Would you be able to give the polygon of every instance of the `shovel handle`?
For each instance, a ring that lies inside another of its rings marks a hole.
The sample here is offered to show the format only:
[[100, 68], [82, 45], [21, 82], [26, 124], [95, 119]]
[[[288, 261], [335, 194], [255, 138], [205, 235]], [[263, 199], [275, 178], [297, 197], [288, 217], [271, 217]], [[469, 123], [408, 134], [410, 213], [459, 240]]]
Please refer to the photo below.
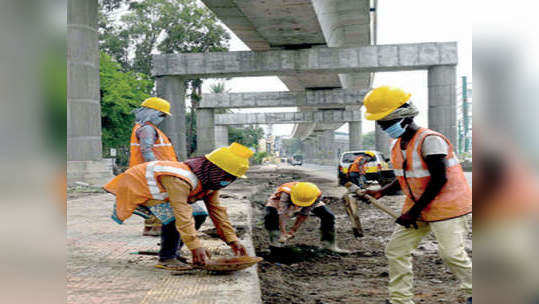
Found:
[[357, 195], [358, 199], [365, 201], [373, 205], [379, 209], [383, 211], [395, 219], [397, 219], [400, 215], [393, 210], [377, 200], [373, 197], [369, 195], [362, 193], [361, 189], [354, 184], [350, 182], [345, 183], [345, 187], [349, 189], [353, 194]]

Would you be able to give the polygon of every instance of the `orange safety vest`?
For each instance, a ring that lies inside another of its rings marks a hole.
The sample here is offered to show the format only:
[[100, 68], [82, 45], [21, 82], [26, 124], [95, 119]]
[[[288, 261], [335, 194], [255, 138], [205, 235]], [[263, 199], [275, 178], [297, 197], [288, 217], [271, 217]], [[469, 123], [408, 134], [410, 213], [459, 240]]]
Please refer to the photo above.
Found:
[[[424, 192], [431, 178], [427, 165], [422, 156], [422, 144], [427, 136], [439, 136], [445, 140], [449, 147], [449, 152], [445, 159], [446, 167], [447, 182], [442, 188], [439, 194], [425, 207], [421, 213], [420, 219], [427, 222], [444, 220], [457, 217], [468, 214], [472, 212], [472, 191], [465, 177], [459, 162], [453, 151], [453, 146], [446, 137], [439, 133], [425, 128], [420, 128], [408, 144], [406, 151], [407, 168], [403, 168], [404, 161], [400, 144], [401, 138], [393, 141], [391, 149], [391, 161], [393, 165], [395, 174], [406, 197], [402, 212], [404, 214], [415, 204], [409, 190], [411, 190], [415, 199], [419, 199]], [[406, 179], [403, 177], [406, 172]]]
[[210, 190], [204, 191], [197, 177], [185, 163], [170, 161], [153, 161], [137, 165], [117, 176], [104, 186], [104, 189], [116, 196], [116, 216], [122, 222], [131, 216], [136, 207], [151, 199], [164, 201], [168, 200], [168, 194], [163, 186], [160, 182], [160, 177], [165, 175], [178, 177], [188, 183], [191, 187], [191, 191], [188, 198], [188, 203], [193, 203], [207, 196], [214, 191]]
[[[158, 134], [157, 142], [153, 144], [152, 150], [156, 159], [159, 160], [178, 161], [174, 148], [171, 143], [168, 137], [158, 128], [150, 123], [146, 123], [154, 128]], [[129, 166], [130, 168], [137, 165], [145, 162], [141, 152], [139, 139], [137, 138], [136, 133], [137, 130], [143, 126], [137, 123], [133, 128], [131, 137], [130, 142], [130, 157]]]
[[365, 174], [364, 163], [362, 165], [361, 163], [364, 159], [364, 157], [362, 156], [358, 156], [350, 166], [349, 172], [357, 172], [360, 174]]

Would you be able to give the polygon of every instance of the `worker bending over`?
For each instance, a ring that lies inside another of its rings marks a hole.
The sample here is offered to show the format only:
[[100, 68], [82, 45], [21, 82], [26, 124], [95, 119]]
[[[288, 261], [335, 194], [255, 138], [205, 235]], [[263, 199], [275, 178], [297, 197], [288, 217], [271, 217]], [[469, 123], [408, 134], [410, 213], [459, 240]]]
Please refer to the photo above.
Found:
[[[170, 109], [170, 103], [163, 99], [156, 97], [152, 97], [143, 101], [140, 107], [134, 110], [135, 118], [135, 124], [132, 130], [130, 142], [130, 155], [129, 166], [130, 168], [142, 163], [158, 160], [178, 161], [175, 150], [168, 137], [157, 127], [167, 116], [171, 116]], [[145, 218], [142, 236], [159, 236], [161, 233], [161, 223], [154, 215], [148, 214], [143, 210], [138, 214]], [[194, 203], [193, 208], [194, 210], [193, 215], [195, 218], [197, 229], [204, 223], [208, 215], [203, 206]]]
[[348, 177], [351, 182], [355, 184], [361, 188], [364, 188], [366, 183], [365, 170], [365, 165], [367, 162], [367, 157], [365, 156], [359, 155], [349, 167], [348, 172]]
[[395, 189], [400, 187], [406, 196], [401, 215], [396, 221], [397, 225], [386, 248], [389, 267], [389, 286], [390, 300], [385, 303], [400, 304], [413, 304], [413, 290], [412, 253], [423, 237], [432, 231], [438, 242], [440, 256], [460, 281], [460, 287], [468, 297], [468, 303], [472, 302], [472, 263], [464, 248], [464, 235], [466, 231], [466, 216], [472, 212], [472, 193], [454, 152], [452, 145], [444, 135], [429, 129], [417, 126], [413, 119], [419, 112], [409, 100], [412, 95], [397, 88], [383, 86], [370, 91], [364, 99], [367, 119], [375, 121], [394, 140], [391, 147], [391, 160], [396, 177], [394, 181], [379, 190], [368, 190], [364, 192], [378, 199]]
[[239, 242], [233, 227], [229, 220], [225, 207], [220, 204], [219, 197], [219, 190], [227, 186], [238, 178], [245, 178], [244, 174], [249, 168], [249, 158], [253, 153], [250, 149], [238, 143], [234, 143], [228, 147], [219, 148], [204, 156], [191, 159], [184, 162], [164, 161], [155, 161], [143, 163], [132, 167], [122, 174], [117, 176], [103, 188], [116, 196], [116, 207], [112, 218], [119, 223], [125, 221], [134, 211], [138, 205], [144, 205], [163, 223], [161, 247], [159, 253], [159, 267], [169, 269], [181, 269], [187, 266], [177, 259], [177, 249], [180, 238], [191, 251], [194, 264], [206, 264], [209, 258], [209, 253], [202, 245], [198, 238], [190, 204], [203, 199], [211, 218], [221, 239], [227, 243], [237, 255], [247, 255], [245, 247]]
[[[311, 213], [321, 219], [321, 227], [320, 225], [322, 247], [335, 252], [343, 253], [348, 251], [340, 249], [336, 246], [335, 233], [335, 216], [321, 200], [322, 192], [315, 184], [307, 182], [290, 182], [282, 185], [276, 190], [268, 200], [265, 210], [265, 227], [268, 231], [271, 245], [279, 247], [288, 240], [294, 237], [299, 228]], [[288, 232], [286, 228], [288, 219], [295, 216], [297, 220]]]

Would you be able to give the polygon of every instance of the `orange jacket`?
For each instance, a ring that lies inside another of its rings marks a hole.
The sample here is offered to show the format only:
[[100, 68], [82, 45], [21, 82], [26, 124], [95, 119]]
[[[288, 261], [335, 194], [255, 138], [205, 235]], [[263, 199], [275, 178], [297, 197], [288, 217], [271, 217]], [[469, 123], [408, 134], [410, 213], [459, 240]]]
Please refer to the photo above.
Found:
[[129, 169], [123, 173], [117, 176], [104, 186], [104, 189], [116, 196], [116, 215], [119, 221], [123, 221], [130, 217], [137, 206], [143, 204], [149, 200], [168, 200], [168, 195], [164, 188], [160, 182], [160, 177], [164, 175], [179, 177], [191, 186], [191, 191], [189, 195], [189, 202], [194, 202], [207, 196], [213, 191], [204, 191], [197, 177], [186, 164], [180, 162], [168, 161], [153, 161], [140, 164]]
[[[174, 148], [171, 143], [168, 137], [158, 128], [150, 123], [146, 123], [153, 127], [156, 131], [158, 135], [158, 141], [154, 144], [152, 149], [154, 153], [156, 160], [178, 161]], [[139, 140], [136, 135], [136, 131], [143, 125], [137, 123], [133, 128], [131, 137], [130, 142], [130, 157], [129, 166], [130, 168], [137, 165], [145, 162], [140, 148], [140, 144]]]
[[364, 169], [366, 158], [363, 156], [358, 156], [350, 166], [349, 168], [349, 172], [357, 172], [360, 174], [365, 174], [365, 167]]
[[[439, 136], [445, 140], [449, 147], [449, 152], [445, 159], [446, 165], [447, 182], [443, 187], [438, 195], [423, 210], [421, 214], [420, 219], [427, 222], [443, 220], [458, 217], [472, 212], [472, 194], [471, 189], [463, 173], [461, 166], [453, 151], [453, 147], [447, 138], [440, 133], [424, 128], [420, 128], [408, 144], [406, 151], [407, 168], [403, 169], [403, 164], [404, 160], [400, 146], [401, 138], [394, 141], [391, 150], [391, 161], [393, 165], [395, 174], [406, 197], [402, 212], [404, 214], [413, 206], [414, 202], [409, 190], [410, 188], [415, 199], [419, 199], [424, 192], [431, 178], [427, 165], [422, 156], [422, 144], [427, 136]], [[405, 180], [403, 170], [405, 170], [406, 176]]]

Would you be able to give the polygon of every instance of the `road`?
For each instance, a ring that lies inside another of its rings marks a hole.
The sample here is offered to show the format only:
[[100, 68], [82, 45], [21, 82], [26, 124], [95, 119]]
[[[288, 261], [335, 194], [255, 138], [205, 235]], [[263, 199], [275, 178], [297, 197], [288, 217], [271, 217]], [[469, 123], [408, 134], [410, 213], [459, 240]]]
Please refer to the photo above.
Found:
[[[337, 172], [337, 168], [334, 166], [324, 166], [313, 164], [309, 164], [305, 163], [300, 167], [307, 170], [314, 171], [319, 174], [322, 175], [327, 178], [332, 179], [336, 179]], [[472, 185], [472, 172], [464, 172], [465, 176], [467, 179], [471, 187]]]

